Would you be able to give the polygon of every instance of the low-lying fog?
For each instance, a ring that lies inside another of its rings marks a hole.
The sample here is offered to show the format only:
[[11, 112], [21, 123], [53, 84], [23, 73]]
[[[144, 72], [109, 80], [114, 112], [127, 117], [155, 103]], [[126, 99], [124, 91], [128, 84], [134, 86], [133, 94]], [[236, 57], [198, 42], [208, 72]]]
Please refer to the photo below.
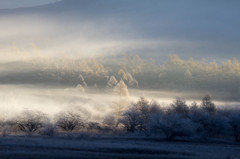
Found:
[[[54, 88], [40, 87], [29, 85], [1, 85], [0, 87], [1, 91], [0, 96], [1, 103], [0, 107], [0, 111], [3, 117], [11, 117], [25, 110], [35, 110], [43, 112], [51, 116], [59, 112], [64, 111], [76, 111], [80, 113], [85, 118], [89, 120], [99, 120], [105, 115], [111, 112], [114, 107], [114, 103], [119, 101], [119, 97], [115, 95], [112, 90], [108, 89], [101, 90], [93, 89], [88, 88], [84, 91], [78, 88], [67, 88], [62, 87]], [[138, 90], [130, 89], [129, 92], [130, 95], [128, 99], [129, 103], [133, 102], [139, 99], [140, 96], [144, 96], [150, 101], [154, 101], [158, 102], [162, 106], [168, 106], [177, 97], [186, 97], [187, 104], [191, 104], [194, 100], [195, 101], [200, 104], [201, 95], [197, 94], [191, 94], [192, 97], [197, 99], [187, 98], [188, 94], [173, 93], [157, 91]], [[239, 105], [239, 102], [230, 102], [214, 101], [218, 107], [233, 107]]]
[[[184, 97], [189, 105], [194, 101], [200, 102], [201, 98], [209, 91], [214, 99], [240, 100], [240, 90], [239, 43], [239, 2], [226, 3], [222, 1], [218, 3], [206, 1], [190, 2], [147, 0], [140, 0], [136, 2], [127, 0], [91, 0], [62, 0], [55, 3], [42, 6], [0, 10], [0, 107], [0, 112], [6, 116], [11, 116], [25, 109], [39, 110], [48, 114], [53, 115], [61, 111], [71, 110], [78, 111], [92, 120], [98, 119], [111, 111], [115, 102], [119, 100], [113, 93], [113, 87], [123, 79], [129, 89], [130, 95], [128, 99], [129, 103], [135, 101], [141, 96], [146, 97], [149, 101], [154, 100], [166, 107], [177, 97]], [[214, 100], [218, 106], [236, 106], [237, 102], [223, 102]], [[85, 82], [88, 87], [84, 92], [74, 87], [79, 84], [84, 86]], [[114, 77], [111, 89], [104, 89], [111, 78]], [[89, 89], [95, 85], [103, 88], [97, 90]], [[166, 60], [169, 54], [176, 54], [180, 56], [170, 56], [170, 60]], [[162, 91], [169, 88], [172, 92]], [[125, 56], [138, 54], [141, 56]], [[52, 85], [60, 85], [63, 87], [56, 87]], [[222, 94], [220, 98], [216, 93]], [[99, 56], [105, 56], [105, 59]], [[182, 90], [182, 92], [175, 91]]]

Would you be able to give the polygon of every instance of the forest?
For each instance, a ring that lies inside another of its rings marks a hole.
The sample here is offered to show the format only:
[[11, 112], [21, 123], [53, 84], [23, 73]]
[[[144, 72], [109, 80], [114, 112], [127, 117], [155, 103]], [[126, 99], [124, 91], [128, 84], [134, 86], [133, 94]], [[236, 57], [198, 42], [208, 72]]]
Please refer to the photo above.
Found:
[[32, 59], [28, 61], [18, 63], [15, 67], [11, 69], [11, 63], [5, 64], [8, 69], [8, 73], [3, 73], [0, 77], [0, 82], [4, 84], [35, 84], [44, 85], [49, 84], [52, 86], [67, 86], [74, 87], [78, 86], [102, 89], [115, 87], [117, 83], [123, 80], [129, 89], [138, 89], [167, 91], [194, 92], [217, 94], [224, 94], [220, 97], [229, 100], [238, 100], [239, 98], [240, 71], [239, 62], [237, 59], [228, 60], [220, 62], [212, 61], [208, 61], [204, 59], [200, 61], [192, 59], [184, 60], [176, 55], [170, 55], [167, 61], [155, 61], [152, 59], [144, 59], [137, 55], [128, 55], [124, 54], [122, 55], [103, 56], [84, 59], [74, 59], [73, 57], [66, 55], [61, 56], [57, 58], [46, 58]]

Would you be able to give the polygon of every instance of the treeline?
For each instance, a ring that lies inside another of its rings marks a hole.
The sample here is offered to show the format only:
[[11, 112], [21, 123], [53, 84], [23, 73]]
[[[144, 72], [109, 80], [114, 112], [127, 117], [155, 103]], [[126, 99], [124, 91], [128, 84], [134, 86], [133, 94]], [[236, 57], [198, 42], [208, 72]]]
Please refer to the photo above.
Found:
[[51, 136], [65, 134], [80, 133], [84, 132], [85, 133], [110, 134], [129, 133], [138, 134], [140, 133], [147, 136], [151, 135], [169, 140], [180, 138], [184, 139], [189, 138], [189, 139], [196, 138], [205, 140], [210, 138], [240, 141], [240, 108], [232, 109], [221, 109], [216, 106], [209, 95], [206, 95], [202, 100], [201, 104], [199, 105], [195, 102], [190, 105], [187, 105], [185, 99], [178, 98], [167, 107], [162, 107], [156, 102], [152, 101], [150, 102], [142, 96], [137, 102], [131, 104], [119, 114], [117, 115], [113, 113], [102, 118], [103, 119], [95, 122], [86, 120], [79, 113], [72, 111], [67, 111], [57, 114], [52, 118], [48, 117], [47, 114], [35, 111], [25, 111], [11, 119], [1, 120], [0, 125], [0, 129], [3, 136], [10, 135], [22, 135], [20, 134]]
[[[126, 72], [131, 74], [132, 76], [138, 83], [139, 88], [148, 89], [170, 90], [193, 91], [209, 91], [217, 93], [218, 92], [223, 92], [227, 93], [232, 98], [238, 99], [240, 94], [240, 68], [239, 61], [236, 59], [223, 61], [222, 63], [214, 61], [208, 62], [204, 59], [199, 61], [191, 58], [188, 60], [183, 60], [176, 55], [170, 55], [168, 60], [166, 62], [160, 63], [151, 59], [149, 60], [145, 60], [141, 58], [137, 55], [135, 56], [131, 56], [125, 55], [121, 61], [118, 66]], [[118, 72], [118, 69], [114, 71], [110, 73], [114, 74], [113, 72]], [[120, 77], [115, 73], [116, 77]], [[117, 60], [114, 61], [117, 63]]]
[[224, 91], [232, 93], [233, 96], [238, 97], [239, 95], [240, 73], [239, 61], [236, 59], [226, 61], [219, 64], [215, 61], [210, 62], [206, 62], [206, 60], [198, 61], [194, 60], [191, 58], [187, 61], [183, 61], [177, 55], [172, 55], [166, 63], [161, 67], [159, 76], [160, 76], [159, 83], [164, 83], [159, 85], [163, 87], [177, 88], [181, 88], [203, 90]]
[[[74, 86], [80, 84], [84, 87], [93, 87], [100, 88], [113, 87], [122, 80], [126, 83], [129, 88], [154, 89], [162, 90], [207, 91], [216, 92], [214, 93], [223, 92], [231, 98], [238, 99], [240, 94], [240, 70], [239, 61], [236, 59], [225, 61], [221, 63], [217, 63], [216, 61], [208, 62], [205, 59], [198, 61], [191, 58], [189, 60], [185, 61], [181, 59], [176, 55], [170, 55], [168, 60], [161, 64], [157, 61], [151, 60], [153, 59], [147, 60], [143, 59], [137, 55], [133, 56], [129, 55], [120, 56], [94, 58], [86, 59], [77, 59], [75, 60], [66, 58], [62, 58], [51, 60], [43, 60], [33, 61], [36, 72], [28, 76], [35, 76], [30, 78], [37, 82], [60, 84], [66, 84]], [[23, 78], [28, 77], [25, 73]], [[9, 76], [8, 80], [11, 79]]]
[[134, 104], [127, 110], [123, 113], [122, 118], [119, 119], [119, 124], [122, 124], [127, 132], [132, 132], [141, 131], [150, 133], [156, 135], [164, 136], [168, 140], [174, 140], [175, 138], [182, 137], [187, 138], [187, 137], [203, 139], [215, 138], [228, 139], [234, 138], [238, 142], [240, 138], [240, 109], [223, 109], [217, 108], [215, 104], [212, 101], [210, 96], [206, 95], [202, 100], [201, 104], [199, 106], [195, 101], [191, 105], [187, 105], [185, 99], [181, 98], [177, 98], [174, 102], [167, 107], [161, 107], [158, 103], [154, 102], [150, 103], [149, 101], [142, 97], [138, 102]]

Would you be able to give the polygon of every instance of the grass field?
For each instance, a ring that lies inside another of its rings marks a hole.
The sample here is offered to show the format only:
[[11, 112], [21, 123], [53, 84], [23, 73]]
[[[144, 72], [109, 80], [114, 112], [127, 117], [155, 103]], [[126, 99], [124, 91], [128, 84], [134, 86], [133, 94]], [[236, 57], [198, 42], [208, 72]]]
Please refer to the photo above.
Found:
[[196, 143], [195, 142], [179, 141], [168, 142], [163, 140], [158, 140], [150, 138], [122, 137], [86, 137], [82, 136], [80, 137], [54, 137], [50, 138], [38, 137], [4, 137], [0, 138], [0, 159], [41, 159], [41, 158], [48, 159], [92, 159], [96, 158], [103, 159], [142, 159], [146, 158], [151, 159], [222, 159], [240, 159], [240, 144], [220, 142]]

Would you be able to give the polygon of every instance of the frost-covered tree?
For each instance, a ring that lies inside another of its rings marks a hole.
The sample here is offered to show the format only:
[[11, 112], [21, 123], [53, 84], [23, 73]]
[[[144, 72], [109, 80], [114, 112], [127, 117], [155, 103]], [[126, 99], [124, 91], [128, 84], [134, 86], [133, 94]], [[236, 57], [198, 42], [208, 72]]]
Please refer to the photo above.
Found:
[[139, 88], [138, 81], [137, 80], [133, 78], [134, 79], [129, 80], [128, 85], [133, 88]]
[[116, 96], [114, 97], [116, 97], [113, 103], [112, 104], [113, 111], [115, 115], [115, 118], [120, 118], [123, 112], [128, 105], [129, 103], [129, 94], [127, 86], [122, 79], [115, 87], [113, 91]]
[[207, 112], [212, 113], [216, 112], [216, 107], [214, 103], [213, 103], [211, 98], [210, 95], [205, 95], [202, 100], [202, 105], [201, 105], [203, 110], [205, 110]]
[[204, 137], [216, 137], [223, 136], [229, 128], [228, 121], [226, 117], [218, 113], [214, 113], [214, 114], [206, 112], [206, 111], [200, 108], [193, 108], [195, 109], [191, 109], [191, 113], [190, 113], [189, 117], [197, 126], [196, 132]]
[[109, 88], [113, 88], [117, 85], [118, 81], [116, 80], [115, 76], [111, 76], [107, 84], [108, 89]]
[[80, 84], [79, 83], [76, 87], [77, 90], [82, 93], [85, 93], [85, 91], [84, 87]]
[[120, 78], [121, 79], [125, 81], [127, 81], [127, 76], [124, 70], [122, 69], [120, 69], [118, 73], [118, 75]]
[[149, 114], [151, 115], [158, 114], [163, 114], [164, 110], [165, 112], [164, 108], [162, 108], [160, 104], [157, 102], [153, 100], [150, 102]]
[[118, 96], [123, 97], [128, 97], [129, 95], [128, 89], [127, 86], [123, 80], [119, 80], [121, 81], [116, 85], [114, 89], [114, 93]]
[[214, 115], [208, 114], [204, 117], [206, 118], [199, 123], [203, 126], [205, 132], [207, 133], [208, 137], [213, 137], [224, 136], [225, 132], [225, 131], [229, 129], [228, 126], [227, 119], [225, 117], [218, 114], [219, 115]]
[[133, 104], [136, 109], [136, 111], [140, 112], [139, 113], [139, 130], [146, 130], [149, 123], [150, 111], [150, 105], [149, 101], [145, 98], [144, 97], [140, 97], [140, 99], [136, 102], [138, 103]]
[[154, 130], [154, 132], [158, 131], [162, 132], [167, 140], [172, 140], [178, 137], [190, 136], [190, 135], [194, 134], [195, 130], [195, 124], [188, 119], [182, 117], [177, 114], [171, 114], [165, 113], [167, 114], [156, 114], [152, 116], [151, 115], [151, 119], [150, 126], [151, 130]]
[[133, 78], [131, 74], [131, 72], [130, 74], [127, 70], [126, 75], [127, 81], [129, 81], [133, 80]]
[[187, 82], [189, 82], [192, 78], [192, 74], [190, 70], [189, 69], [185, 71], [187, 72], [184, 73], [184, 77]]
[[87, 83], [86, 83], [84, 78], [81, 73], [80, 75], [79, 73], [79, 77], [78, 77], [80, 81], [79, 82], [83, 87], [87, 87]]
[[140, 113], [139, 112], [136, 108], [133, 107], [129, 109], [123, 113], [122, 118], [119, 119], [118, 123], [123, 125], [123, 126], [127, 131], [128, 132], [135, 132], [137, 129], [140, 123], [139, 122]]
[[168, 111], [173, 111], [173, 112], [178, 114], [184, 117], [188, 117], [189, 112], [189, 108], [186, 103], [185, 99], [181, 98], [176, 98], [176, 99], [171, 105], [171, 109]]

